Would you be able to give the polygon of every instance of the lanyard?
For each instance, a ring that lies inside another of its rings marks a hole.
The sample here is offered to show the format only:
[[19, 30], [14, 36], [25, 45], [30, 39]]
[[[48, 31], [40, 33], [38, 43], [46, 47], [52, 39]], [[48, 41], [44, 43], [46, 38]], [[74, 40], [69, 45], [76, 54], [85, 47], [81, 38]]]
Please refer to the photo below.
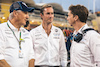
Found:
[[20, 33], [20, 37], [19, 41], [15, 34], [13, 30], [11, 28], [7, 22], [7, 25], [13, 33], [14, 36], [19, 43], [19, 48], [21, 51], [21, 31]]

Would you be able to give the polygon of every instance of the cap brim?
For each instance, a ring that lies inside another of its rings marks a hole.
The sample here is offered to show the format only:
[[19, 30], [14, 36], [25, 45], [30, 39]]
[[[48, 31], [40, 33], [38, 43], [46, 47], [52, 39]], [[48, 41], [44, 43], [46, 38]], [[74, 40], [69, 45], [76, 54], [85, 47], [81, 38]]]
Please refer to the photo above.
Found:
[[26, 7], [28, 8], [23, 8], [25, 9], [21, 11], [28, 12], [34, 12], [34, 8], [30, 7]]

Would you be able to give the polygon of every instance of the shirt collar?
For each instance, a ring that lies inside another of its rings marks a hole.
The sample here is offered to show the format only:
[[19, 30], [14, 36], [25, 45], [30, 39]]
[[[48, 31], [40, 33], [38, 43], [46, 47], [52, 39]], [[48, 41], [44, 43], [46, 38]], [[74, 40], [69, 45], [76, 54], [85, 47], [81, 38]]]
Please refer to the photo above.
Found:
[[[40, 27], [42, 28], [39, 28], [43, 31], [45, 31], [41, 23]], [[54, 29], [54, 26], [52, 24], [51, 31]]]
[[82, 33], [82, 31], [90, 27], [86, 24], [83, 26], [76, 32], [76, 31], [75, 29], [74, 34], [75, 34], [79, 33], [77, 32]]
[[[11, 29], [17, 31], [19, 30], [13, 26], [9, 20], [7, 22]], [[22, 26], [20, 29], [21, 32], [22, 28]]]

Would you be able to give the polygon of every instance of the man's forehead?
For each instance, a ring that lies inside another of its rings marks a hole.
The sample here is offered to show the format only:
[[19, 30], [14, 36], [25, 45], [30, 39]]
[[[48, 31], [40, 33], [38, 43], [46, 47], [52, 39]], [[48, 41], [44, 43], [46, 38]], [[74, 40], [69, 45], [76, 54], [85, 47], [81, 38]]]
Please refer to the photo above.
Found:
[[70, 10], [68, 13], [68, 14], [72, 14]]
[[49, 8], [44, 8], [44, 11], [50, 10], [54, 10], [53, 9], [52, 7], [47, 7]]
[[46, 7], [44, 10], [45, 11], [47, 11]]

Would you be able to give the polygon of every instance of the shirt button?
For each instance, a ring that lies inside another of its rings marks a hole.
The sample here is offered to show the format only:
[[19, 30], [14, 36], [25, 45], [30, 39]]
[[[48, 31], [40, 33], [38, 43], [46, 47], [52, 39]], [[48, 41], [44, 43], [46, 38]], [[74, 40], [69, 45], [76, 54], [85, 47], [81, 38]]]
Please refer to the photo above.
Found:
[[98, 66], [98, 64], [95, 65]]

